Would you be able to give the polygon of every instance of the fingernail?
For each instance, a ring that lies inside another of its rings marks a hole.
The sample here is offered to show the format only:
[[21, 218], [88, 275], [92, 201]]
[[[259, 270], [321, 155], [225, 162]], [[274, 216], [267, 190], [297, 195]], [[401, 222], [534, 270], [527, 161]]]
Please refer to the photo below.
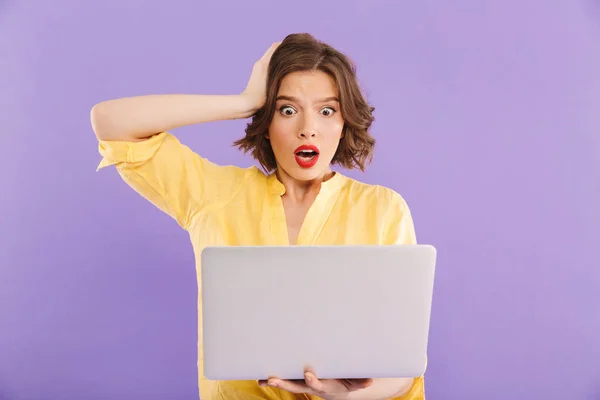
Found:
[[269, 381], [268, 385], [274, 387], [278, 387], [278, 386], [277, 382], [273, 381]]
[[308, 373], [305, 373], [305, 379], [307, 383], [311, 383], [313, 380], [312, 376]]

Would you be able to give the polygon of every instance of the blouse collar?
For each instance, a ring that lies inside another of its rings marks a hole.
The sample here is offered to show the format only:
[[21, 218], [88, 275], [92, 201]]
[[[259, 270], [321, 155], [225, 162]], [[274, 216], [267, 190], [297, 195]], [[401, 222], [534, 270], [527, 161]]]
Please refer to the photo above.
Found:
[[[338, 190], [343, 186], [347, 179], [344, 175], [339, 172], [334, 171], [334, 175], [326, 181], [322, 182], [321, 187], [319, 193], [329, 193], [334, 192]], [[268, 175], [267, 179], [268, 185], [268, 189], [270, 194], [275, 194], [281, 196], [285, 194], [285, 187], [281, 181], [277, 177], [276, 171], [275, 171]]]

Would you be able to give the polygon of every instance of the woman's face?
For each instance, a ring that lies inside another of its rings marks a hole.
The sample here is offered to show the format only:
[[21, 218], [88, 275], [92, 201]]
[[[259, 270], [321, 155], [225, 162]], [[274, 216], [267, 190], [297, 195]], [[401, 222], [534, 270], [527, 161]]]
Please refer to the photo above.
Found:
[[276, 101], [276, 109], [269, 130], [268, 137], [275, 156], [278, 168], [295, 180], [306, 181], [322, 178], [331, 171], [330, 165], [342, 136], [344, 121], [340, 111], [337, 87], [333, 78], [329, 75], [321, 71], [292, 72], [282, 79]]

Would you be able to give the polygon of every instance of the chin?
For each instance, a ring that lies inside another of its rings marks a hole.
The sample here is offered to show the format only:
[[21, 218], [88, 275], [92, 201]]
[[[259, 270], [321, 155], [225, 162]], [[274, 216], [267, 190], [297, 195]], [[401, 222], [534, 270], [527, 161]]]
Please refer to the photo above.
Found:
[[318, 165], [308, 168], [303, 168], [295, 163], [289, 168], [284, 168], [285, 173], [290, 177], [298, 181], [311, 181], [322, 178], [325, 175], [331, 173], [331, 168], [329, 168], [329, 165], [324, 166]]

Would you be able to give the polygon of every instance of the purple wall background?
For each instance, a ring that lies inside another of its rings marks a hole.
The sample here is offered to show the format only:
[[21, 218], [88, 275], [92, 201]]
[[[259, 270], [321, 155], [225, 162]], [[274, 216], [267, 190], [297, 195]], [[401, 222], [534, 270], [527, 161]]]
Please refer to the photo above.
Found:
[[[196, 395], [196, 287], [193, 257], [185, 232], [122, 183], [113, 169], [95, 173], [99, 157], [88, 117], [92, 104], [111, 97], [168, 92], [235, 94], [244, 88], [253, 63], [271, 43], [292, 32], [309, 31], [351, 55], [368, 96], [377, 108], [374, 132], [379, 141], [375, 160], [367, 174], [348, 173], [363, 180], [387, 185], [401, 192], [412, 207], [420, 241], [437, 245], [439, 256], [427, 378], [428, 399], [600, 399], [600, 261], [592, 247], [600, 243], [600, 56], [600, 13], [593, 2], [573, 1], [416, 2], [374, 1], [305, 2], [179, 1], [173, 4], [137, 1], [85, 2], [76, 1], [26, 2], [0, 1], [0, 119], [2, 126], [0, 245], [0, 399], [194, 399]], [[244, 120], [184, 128], [176, 132], [185, 143], [218, 163], [251, 164], [229, 144], [243, 133]]]

